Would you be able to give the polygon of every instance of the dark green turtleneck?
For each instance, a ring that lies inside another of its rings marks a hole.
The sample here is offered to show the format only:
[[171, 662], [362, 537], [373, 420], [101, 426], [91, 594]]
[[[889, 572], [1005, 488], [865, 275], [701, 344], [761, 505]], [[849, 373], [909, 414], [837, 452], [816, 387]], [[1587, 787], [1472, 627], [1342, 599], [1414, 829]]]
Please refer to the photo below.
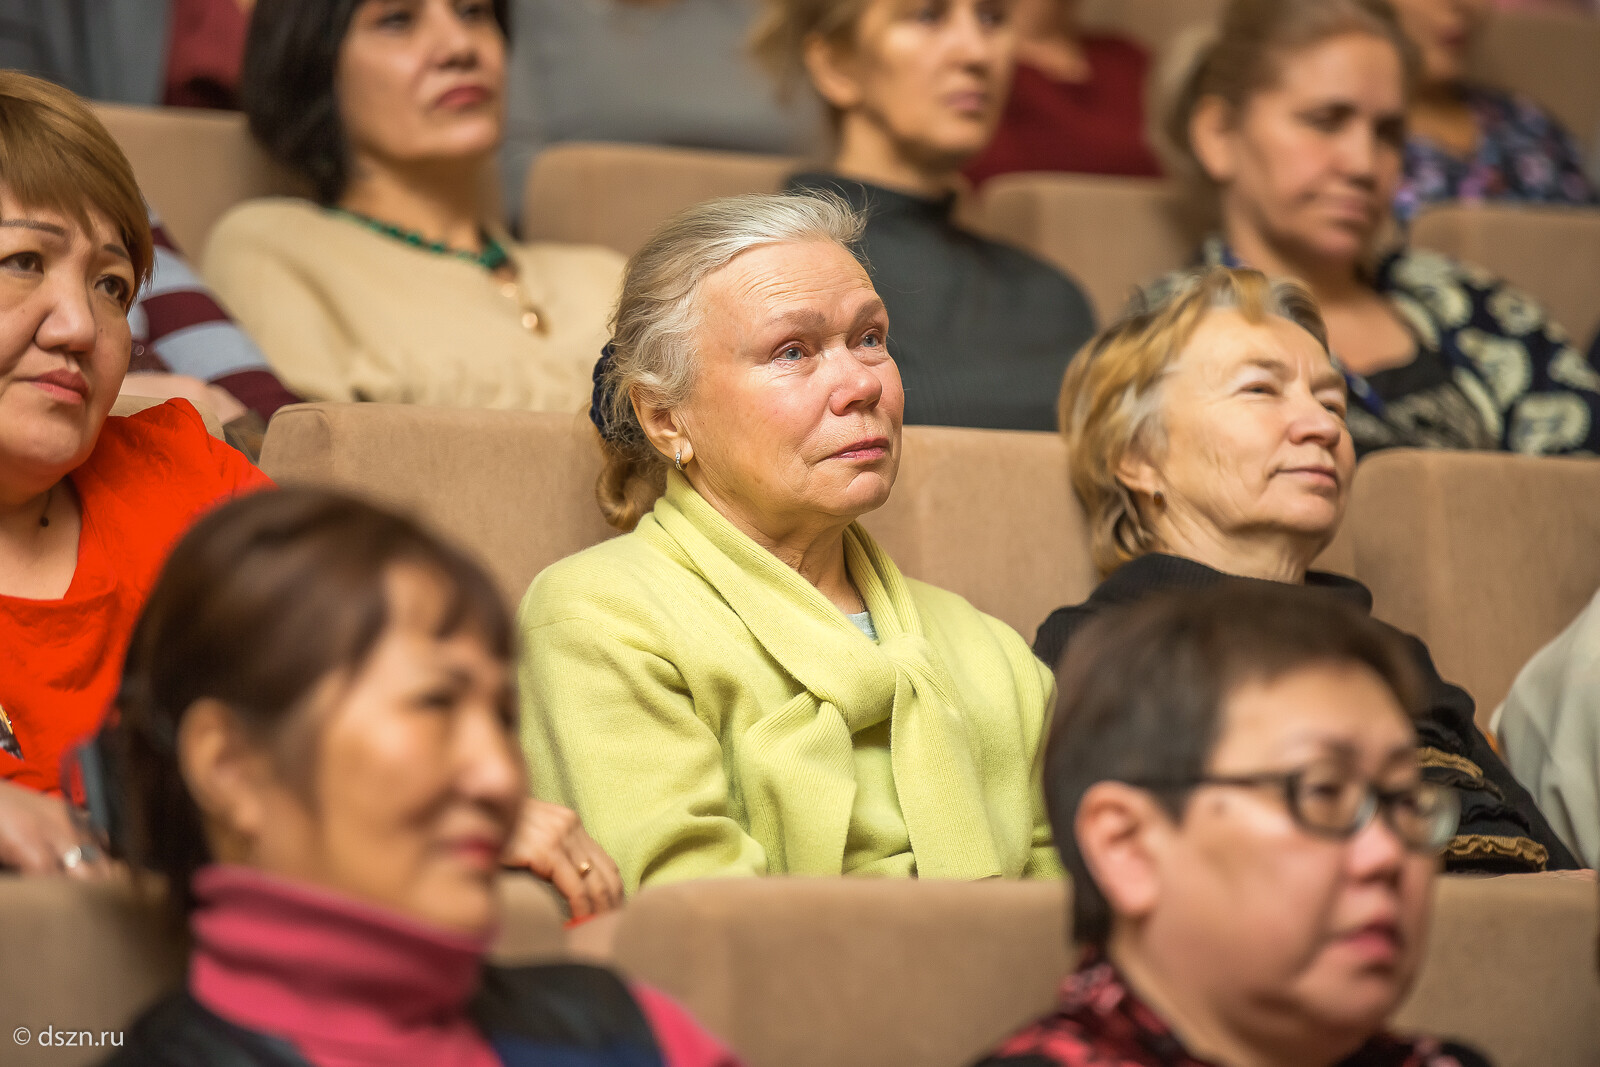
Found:
[[931, 200], [825, 173], [800, 173], [788, 180], [787, 191], [826, 190], [839, 194], [869, 218], [859, 249], [890, 318], [889, 348], [900, 369], [906, 393], [906, 423], [1054, 431], [1057, 398], [1067, 361], [1094, 333], [1093, 313], [1085, 296], [1071, 279], [1051, 266], [1019, 250], [963, 230], [952, 221], [954, 196]]

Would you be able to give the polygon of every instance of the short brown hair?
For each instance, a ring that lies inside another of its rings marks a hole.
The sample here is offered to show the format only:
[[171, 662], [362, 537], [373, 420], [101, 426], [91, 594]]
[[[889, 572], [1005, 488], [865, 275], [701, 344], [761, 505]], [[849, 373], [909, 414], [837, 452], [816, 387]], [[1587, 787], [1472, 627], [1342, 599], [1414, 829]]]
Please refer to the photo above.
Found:
[[495, 585], [477, 564], [406, 518], [327, 490], [287, 489], [262, 492], [228, 503], [203, 519], [181, 540], [164, 567], [132, 636], [117, 704], [120, 717], [109, 748], [122, 771], [120, 799], [126, 833], [112, 845], [138, 867], [165, 875], [170, 899], [181, 912], [193, 905], [189, 877], [211, 859], [201, 817], [179, 769], [176, 741], [183, 718], [198, 701], [211, 698], [227, 706], [251, 734], [286, 766], [303, 767], [305, 752], [285, 740], [304, 737], [306, 701], [326, 677], [357, 672], [375, 648], [391, 618], [386, 577], [395, 566], [414, 565], [439, 578], [446, 591], [445, 609], [436, 625], [441, 636], [472, 629], [497, 659], [510, 663], [513, 643], [510, 620]]
[[1121, 482], [1117, 470], [1131, 448], [1160, 449], [1160, 384], [1208, 313], [1215, 309], [1236, 309], [1254, 324], [1270, 315], [1285, 318], [1303, 327], [1328, 351], [1327, 333], [1314, 299], [1300, 283], [1288, 280], [1270, 281], [1257, 270], [1214, 267], [1180, 277], [1158, 298], [1137, 300], [1134, 308], [1091, 340], [1068, 365], [1058, 402], [1059, 427], [1066, 440], [1070, 478], [1090, 525], [1092, 558], [1102, 576], [1158, 547], [1131, 491]]
[[58, 211], [89, 231], [91, 209], [104, 214], [120, 237], [134, 267], [137, 289], [147, 284], [153, 264], [153, 243], [147, 210], [130, 165], [121, 148], [85, 102], [70, 91], [44, 80], [10, 70], [0, 70], [0, 182], [19, 203]]
[[[1080, 853], [1074, 826], [1084, 793], [1101, 781], [1190, 781], [1205, 775], [1224, 726], [1224, 709], [1233, 694], [1248, 683], [1268, 683], [1311, 666], [1351, 664], [1370, 669], [1386, 685], [1407, 717], [1414, 719], [1423, 711], [1425, 693], [1418, 667], [1403, 636], [1329, 590], [1248, 579], [1226, 579], [1211, 589], [1160, 595], [1092, 620], [1071, 644], [1058, 673], [1058, 699], [1044, 764], [1044, 792], [1057, 847], [1073, 885], [1073, 936], [1081, 942], [1103, 946], [1111, 932], [1113, 914]], [[1186, 793], [1156, 793], [1172, 817], [1181, 819]]]
[[1179, 179], [1188, 191], [1193, 221], [1202, 231], [1217, 225], [1217, 188], [1200, 163], [1190, 140], [1190, 120], [1200, 102], [1209, 96], [1221, 99], [1235, 116], [1240, 113], [1253, 95], [1278, 83], [1286, 56], [1347, 33], [1365, 33], [1389, 41], [1401, 56], [1408, 98], [1420, 72], [1420, 59], [1388, 0], [1231, 0], [1216, 30], [1197, 31], [1178, 43], [1153, 78], [1149, 138], [1161, 158], [1165, 172]]

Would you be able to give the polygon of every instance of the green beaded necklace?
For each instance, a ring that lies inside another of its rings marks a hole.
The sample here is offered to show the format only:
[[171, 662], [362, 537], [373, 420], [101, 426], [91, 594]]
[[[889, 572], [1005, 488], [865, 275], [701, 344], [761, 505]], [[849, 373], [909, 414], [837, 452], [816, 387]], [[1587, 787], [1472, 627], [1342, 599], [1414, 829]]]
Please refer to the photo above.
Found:
[[331, 212], [348, 218], [359, 223], [375, 232], [428, 252], [451, 257], [475, 264], [492, 273], [504, 267], [509, 261], [509, 254], [490, 234], [483, 233], [484, 249], [478, 253], [452, 248], [444, 243], [428, 240], [420, 234], [341, 207], [330, 207]]

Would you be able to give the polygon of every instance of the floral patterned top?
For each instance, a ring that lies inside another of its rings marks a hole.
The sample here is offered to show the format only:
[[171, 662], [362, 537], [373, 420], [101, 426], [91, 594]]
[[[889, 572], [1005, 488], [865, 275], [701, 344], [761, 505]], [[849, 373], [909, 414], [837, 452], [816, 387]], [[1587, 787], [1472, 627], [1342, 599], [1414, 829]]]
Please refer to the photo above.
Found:
[[1588, 205], [1600, 204], [1600, 197], [1584, 173], [1581, 152], [1573, 138], [1554, 117], [1531, 101], [1480, 85], [1465, 88], [1466, 101], [1475, 114], [1480, 133], [1479, 145], [1473, 155], [1464, 158], [1423, 137], [1413, 135], [1406, 143], [1404, 154], [1404, 181], [1394, 203], [1396, 216], [1404, 224], [1409, 223], [1423, 207], [1431, 203], [1452, 200], [1484, 201], [1499, 200], [1549, 204]]
[[[1173, 1031], [1129, 988], [1112, 964], [1090, 951], [1077, 971], [1063, 982], [1056, 1012], [1039, 1020], [1005, 1041], [996, 1052], [980, 1062], [979, 1067], [1216, 1067], [1188, 1052]], [[1489, 1067], [1489, 1061], [1470, 1048], [1429, 1038], [1408, 1039], [1380, 1033], [1337, 1067]]]
[[[1344, 370], [1352, 402], [1347, 420], [1358, 455], [1389, 447], [1449, 448], [1505, 451], [1535, 455], [1600, 453], [1600, 370], [1595, 362], [1573, 346], [1566, 332], [1528, 296], [1482, 270], [1430, 251], [1403, 248], [1385, 256], [1371, 278], [1376, 290], [1387, 297], [1416, 340], [1416, 357], [1410, 364], [1364, 376]], [[1215, 235], [1203, 244], [1200, 260], [1205, 265], [1243, 266], [1221, 238]], [[1149, 289], [1145, 300], [1159, 299], [1180, 276], [1172, 274]]]

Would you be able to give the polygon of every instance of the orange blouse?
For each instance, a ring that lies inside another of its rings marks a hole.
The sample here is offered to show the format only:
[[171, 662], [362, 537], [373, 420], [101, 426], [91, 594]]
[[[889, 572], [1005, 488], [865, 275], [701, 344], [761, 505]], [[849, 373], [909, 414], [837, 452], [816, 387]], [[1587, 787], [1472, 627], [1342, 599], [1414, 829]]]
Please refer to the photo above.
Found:
[[126, 647], [137, 619], [168, 552], [196, 518], [215, 505], [239, 493], [273, 484], [232, 447], [211, 437], [196, 409], [180, 398], [125, 417], [109, 417], [88, 460], [70, 475], [82, 505], [82, 528], [74, 577], [64, 598], [46, 601], [0, 596], [0, 707], [9, 721], [21, 758], [0, 749], [0, 778], [45, 792], [61, 792], [61, 759], [67, 750], [97, 729], [118, 688]]

